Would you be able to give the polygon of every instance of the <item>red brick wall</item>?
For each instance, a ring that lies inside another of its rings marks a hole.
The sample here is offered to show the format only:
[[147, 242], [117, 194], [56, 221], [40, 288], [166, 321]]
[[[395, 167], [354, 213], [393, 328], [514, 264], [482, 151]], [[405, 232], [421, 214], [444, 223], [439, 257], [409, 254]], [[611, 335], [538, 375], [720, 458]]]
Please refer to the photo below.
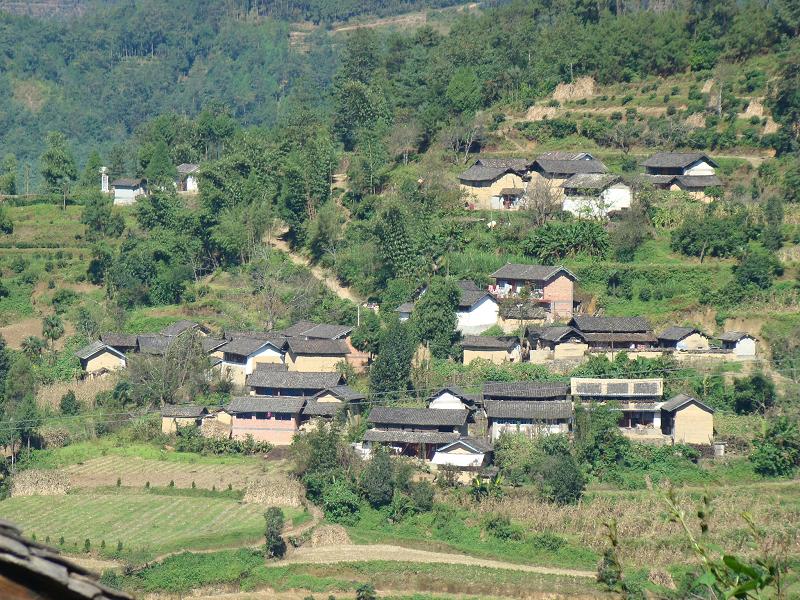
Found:
[[298, 428], [297, 420], [294, 418], [287, 420], [244, 418], [234, 416], [232, 422], [232, 436], [237, 439], [245, 439], [249, 433], [257, 441], [265, 441], [275, 445], [290, 445]]
[[559, 319], [567, 319], [572, 317], [574, 293], [574, 281], [567, 276], [562, 274], [556, 278], [546, 283], [543, 290], [543, 295], [544, 299], [550, 301], [552, 305], [554, 318]]

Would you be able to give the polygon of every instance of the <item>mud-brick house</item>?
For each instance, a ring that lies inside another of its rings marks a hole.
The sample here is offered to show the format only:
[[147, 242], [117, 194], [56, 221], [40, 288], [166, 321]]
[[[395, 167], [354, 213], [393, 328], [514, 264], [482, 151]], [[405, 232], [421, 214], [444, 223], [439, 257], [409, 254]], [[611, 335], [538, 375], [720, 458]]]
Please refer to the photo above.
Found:
[[233, 384], [239, 386], [245, 385], [248, 376], [252, 374], [260, 363], [283, 363], [284, 359], [283, 340], [278, 341], [265, 339], [244, 337], [232, 339], [217, 349], [222, 353], [222, 361], [220, 365], [221, 375], [230, 379]]
[[371, 410], [368, 419], [369, 429], [365, 432], [364, 441], [367, 447], [378, 445], [388, 446], [394, 453], [431, 460], [438, 448], [467, 435], [467, 422], [469, 411], [457, 409], [405, 408], [384, 407], [378, 406]]
[[572, 327], [566, 326], [551, 326], [547, 327], [526, 327], [525, 335], [530, 351], [531, 362], [536, 362], [536, 357], [544, 355], [548, 358], [559, 359], [572, 359], [584, 356], [588, 350], [588, 345], [583, 334]]
[[528, 166], [530, 161], [526, 159], [504, 158], [480, 158], [468, 169], [458, 176], [462, 193], [469, 208], [476, 209], [513, 209], [518, 208], [525, 192]]
[[547, 321], [572, 318], [575, 300], [575, 283], [577, 279], [571, 272], [562, 266], [529, 265], [508, 263], [496, 271], [490, 276], [496, 281], [488, 290], [498, 298], [512, 298], [520, 296], [523, 292], [527, 293], [526, 302], [540, 306], [544, 309]]
[[180, 320], [167, 326], [160, 331], [161, 335], [172, 337], [176, 337], [190, 332], [200, 336], [207, 336], [210, 332], [208, 328], [196, 322], [188, 320]]
[[520, 433], [531, 436], [564, 433], [570, 432], [573, 416], [571, 402], [564, 400], [485, 400], [485, 406], [490, 438], [494, 442], [504, 433]]
[[623, 182], [621, 177], [614, 175], [602, 173], [577, 173], [561, 184], [564, 194], [562, 209], [567, 212], [579, 217], [599, 219], [607, 217], [609, 213], [616, 212], [630, 208], [632, 200], [632, 192], [630, 186]]
[[315, 418], [320, 418], [328, 420], [333, 418], [342, 413], [350, 407], [351, 403], [356, 404], [365, 400], [366, 396], [359, 392], [346, 385], [338, 385], [320, 392], [313, 397], [307, 400], [302, 412], [302, 421], [305, 422]]
[[477, 359], [481, 359], [486, 360], [495, 364], [500, 364], [510, 362], [519, 362], [520, 358], [520, 345], [519, 338], [511, 336], [464, 336], [461, 343], [463, 350], [463, 363], [468, 364]]
[[706, 193], [708, 188], [720, 186], [721, 182], [717, 176], [715, 170], [719, 166], [707, 154], [698, 153], [659, 152], [646, 159], [642, 164], [645, 169], [645, 176], [655, 188], [673, 191], [684, 191], [696, 199], [706, 201], [711, 199]]
[[353, 329], [351, 326], [335, 324], [318, 324], [307, 321], [299, 321], [293, 325], [276, 333], [287, 338], [305, 338], [337, 340], [346, 340], [350, 335]]
[[542, 154], [529, 166], [529, 187], [544, 186], [548, 188], [553, 197], [559, 199], [563, 197], [564, 189], [561, 185], [577, 174], [602, 174], [607, 172], [606, 166], [587, 152], [573, 152], [555, 151]]
[[757, 339], [753, 336], [745, 332], [737, 331], [729, 331], [720, 335], [718, 339], [721, 341], [723, 349], [731, 351], [735, 355], [742, 358], [752, 358], [756, 356], [756, 345]]
[[130, 205], [135, 203], [139, 198], [147, 195], [147, 189], [145, 180], [140, 178], [121, 178], [113, 181], [111, 185], [113, 189], [113, 205]]
[[682, 393], [661, 404], [660, 408], [661, 414], [661, 429], [663, 434], [670, 437], [675, 443], [708, 444], [713, 443], [714, 429], [714, 423], [713, 419], [714, 409], [695, 398]]
[[199, 190], [198, 181], [199, 165], [190, 163], [183, 163], [176, 168], [177, 173], [177, 177], [175, 182], [177, 191], [190, 194], [196, 194]]
[[351, 349], [343, 339], [312, 338], [295, 337], [287, 339], [284, 346], [285, 352], [285, 361], [290, 371], [313, 372], [335, 372], [339, 363], [346, 362]]
[[247, 377], [246, 383], [253, 395], [276, 396], [313, 397], [325, 390], [344, 384], [345, 380], [341, 374], [333, 372], [309, 372], [287, 371], [268, 369], [257, 369]]
[[684, 350], [708, 350], [710, 347], [710, 338], [698, 329], [689, 327], [671, 326], [657, 336], [660, 347], [667, 349]]
[[485, 382], [483, 386], [483, 402], [494, 401], [551, 401], [566, 400], [569, 392], [569, 385], [564, 382], [536, 381], [517, 381], [515, 382]]
[[98, 340], [78, 350], [75, 354], [80, 361], [81, 367], [85, 374], [90, 377], [95, 377], [120, 369], [124, 369], [127, 365], [127, 360], [124, 354], [118, 350]]
[[234, 439], [246, 439], [248, 435], [257, 441], [269, 442], [274, 445], [290, 445], [300, 426], [302, 410], [307, 398], [286, 396], [278, 397], [253, 395], [234, 398], [226, 408], [227, 412], [232, 415], [231, 434]]
[[179, 427], [195, 426], [199, 427], [202, 423], [203, 418], [209, 413], [206, 407], [186, 404], [166, 405], [161, 412], [162, 421], [161, 428], [163, 433], [168, 435], [176, 432]]
[[638, 350], [650, 350], [657, 347], [658, 341], [653, 332], [652, 327], [647, 319], [642, 317], [610, 317], [588, 316], [581, 315], [573, 317], [568, 325], [581, 333], [591, 351]]

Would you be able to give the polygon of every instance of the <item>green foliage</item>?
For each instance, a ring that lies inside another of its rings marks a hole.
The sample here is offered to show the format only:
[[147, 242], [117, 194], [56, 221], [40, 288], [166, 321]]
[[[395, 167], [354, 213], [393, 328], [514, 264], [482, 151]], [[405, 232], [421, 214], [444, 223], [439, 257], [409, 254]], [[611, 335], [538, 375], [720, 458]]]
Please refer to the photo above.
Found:
[[8, 235], [12, 234], [14, 230], [14, 224], [4, 205], [0, 205], [0, 233]]
[[73, 391], [69, 390], [61, 399], [59, 405], [59, 409], [62, 415], [69, 416], [73, 416], [79, 414], [81, 410], [81, 406]]
[[522, 248], [525, 254], [545, 264], [553, 264], [568, 257], [583, 255], [602, 258], [607, 254], [610, 248], [609, 235], [601, 224], [594, 221], [580, 220], [566, 222], [552, 221], [532, 231], [530, 235], [523, 241]]
[[523, 539], [523, 529], [518, 525], [512, 524], [510, 520], [507, 516], [496, 514], [489, 514], [483, 520], [482, 525], [487, 534], [499, 540], [508, 541], [512, 540], [517, 541]]
[[393, 466], [388, 451], [380, 447], [375, 452], [372, 458], [360, 475], [359, 486], [361, 493], [373, 508], [379, 508], [392, 502], [394, 493], [394, 477]]
[[751, 285], [761, 289], [767, 289], [771, 286], [775, 276], [782, 273], [782, 267], [780, 262], [774, 254], [768, 250], [757, 246], [752, 246], [747, 250], [733, 270], [736, 280], [741, 286], [746, 287]]
[[569, 453], [563, 453], [546, 458], [541, 465], [540, 478], [540, 488], [543, 497], [559, 504], [574, 504], [581, 498], [586, 482], [580, 467]]
[[360, 503], [360, 499], [348, 482], [344, 480], [336, 480], [325, 488], [322, 494], [322, 506], [327, 519], [333, 522], [348, 525], [353, 525], [359, 520]]
[[380, 398], [388, 399], [397, 397], [410, 387], [411, 360], [416, 349], [415, 342], [410, 325], [401, 322], [395, 317], [384, 330], [380, 338], [379, 353], [370, 370], [370, 388], [373, 394], [378, 394]]
[[269, 507], [265, 513], [264, 516], [266, 522], [265, 527], [265, 553], [268, 558], [282, 558], [286, 551], [286, 544], [282, 536], [285, 519], [283, 512], [279, 507]]
[[416, 303], [411, 318], [412, 325], [420, 342], [427, 345], [433, 357], [441, 359], [446, 358], [452, 354], [454, 346], [458, 339], [459, 335], [456, 329], [457, 322], [456, 313], [461, 293], [455, 282], [439, 277], [435, 277], [430, 280], [426, 291]]
[[381, 334], [381, 327], [380, 320], [377, 314], [370, 310], [361, 312], [359, 325], [354, 329], [351, 335], [351, 341], [355, 348], [372, 356], [378, 353], [379, 349], [379, 342]]
[[64, 134], [60, 132], [50, 132], [47, 137], [47, 148], [40, 158], [42, 176], [49, 192], [53, 193], [62, 194], [65, 200], [70, 184], [77, 179], [77, 174], [75, 161]]
[[124, 220], [121, 214], [112, 210], [112, 200], [107, 196], [98, 192], [89, 196], [85, 201], [81, 218], [81, 222], [87, 226], [87, 238], [91, 240], [99, 239], [105, 237], [117, 237], [121, 235], [124, 229]]
[[671, 245], [674, 250], [689, 256], [696, 256], [703, 260], [705, 256], [724, 257], [732, 256], [744, 249], [748, 241], [756, 237], [757, 231], [749, 222], [747, 210], [742, 206], [728, 206], [720, 210], [713, 203], [706, 214], [701, 217], [691, 214], [687, 215], [680, 226], [673, 232]]
[[765, 433], [754, 441], [755, 450], [751, 453], [750, 458], [756, 472], [763, 476], [770, 476], [775, 477], [792, 475], [800, 465], [800, 430], [796, 421], [788, 417], [779, 417], [769, 422]]

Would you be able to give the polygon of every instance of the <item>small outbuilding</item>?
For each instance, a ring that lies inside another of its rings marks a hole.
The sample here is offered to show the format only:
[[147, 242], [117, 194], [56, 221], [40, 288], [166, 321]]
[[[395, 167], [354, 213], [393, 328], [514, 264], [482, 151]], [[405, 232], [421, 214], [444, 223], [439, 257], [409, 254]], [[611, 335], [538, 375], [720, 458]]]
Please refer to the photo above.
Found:
[[124, 354], [115, 348], [104, 343], [98, 340], [78, 350], [75, 354], [80, 360], [81, 367], [87, 376], [94, 377], [113, 371], [120, 369], [124, 369], [127, 365], [127, 360]]
[[702, 444], [712, 444], [714, 432], [714, 423], [713, 419], [714, 409], [695, 398], [682, 393], [661, 404], [661, 428], [663, 434], [671, 437], [674, 442], [679, 443]]
[[434, 454], [431, 462], [436, 465], [471, 469], [476, 470], [488, 466], [491, 460], [492, 450], [491, 444], [481, 438], [463, 437], [455, 441], [438, 448]]
[[198, 180], [199, 164], [183, 163], [176, 168], [177, 173], [176, 186], [178, 192], [193, 193], [198, 193]]
[[204, 417], [209, 414], [207, 408], [201, 406], [185, 404], [178, 404], [174, 405], [168, 405], [163, 408], [161, 412], [162, 420], [162, 432], [169, 435], [176, 432], [179, 427], [196, 426], [200, 426]]
[[745, 358], [751, 358], [756, 356], [756, 338], [748, 333], [739, 331], [731, 331], [723, 333], [719, 336], [723, 349], [732, 351], [734, 355]]
[[519, 361], [520, 355], [520, 346], [519, 339], [514, 337], [500, 336], [481, 336], [469, 335], [463, 337], [461, 345], [463, 349], [463, 363], [468, 364], [477, 359], [483, 359], [495, 364], [499, 364]]
[[672, 326], [667, 329], [658, 336], [659, 346], [663, 348], [669, 348], [679, 350], [708, 350], [710, 347], [710, 341], [708, 337], [698, 329], [687, 327]]
[[145, 180], [138, 178], [120, 178], [112, 182], [112, 187], [114, 196], [113, 205], [130, 205], [135, 203], [139, 197], [146, 196], [147, 190]]

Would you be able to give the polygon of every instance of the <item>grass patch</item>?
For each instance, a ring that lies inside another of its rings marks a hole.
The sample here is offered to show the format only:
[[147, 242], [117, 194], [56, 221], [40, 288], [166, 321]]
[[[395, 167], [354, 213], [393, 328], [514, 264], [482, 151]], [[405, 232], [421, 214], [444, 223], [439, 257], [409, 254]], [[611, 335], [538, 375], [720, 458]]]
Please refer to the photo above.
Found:
[[237, 501], [243, 500], [244, 495], [244, 491], [235, 489], [229, 490], [214, 490], [199, 488], [171, 487], [167, 486], [163, 487], [152, 486], [148, 488], [144, 488], [116, 487], [108, 486], [106, 487], [93, 488], [94, 493], [112, 495], [110, 494], [124, 495], [135, 493], [140, 493], [161, 496], [195, 498], [206, 498], [223, 499]]

